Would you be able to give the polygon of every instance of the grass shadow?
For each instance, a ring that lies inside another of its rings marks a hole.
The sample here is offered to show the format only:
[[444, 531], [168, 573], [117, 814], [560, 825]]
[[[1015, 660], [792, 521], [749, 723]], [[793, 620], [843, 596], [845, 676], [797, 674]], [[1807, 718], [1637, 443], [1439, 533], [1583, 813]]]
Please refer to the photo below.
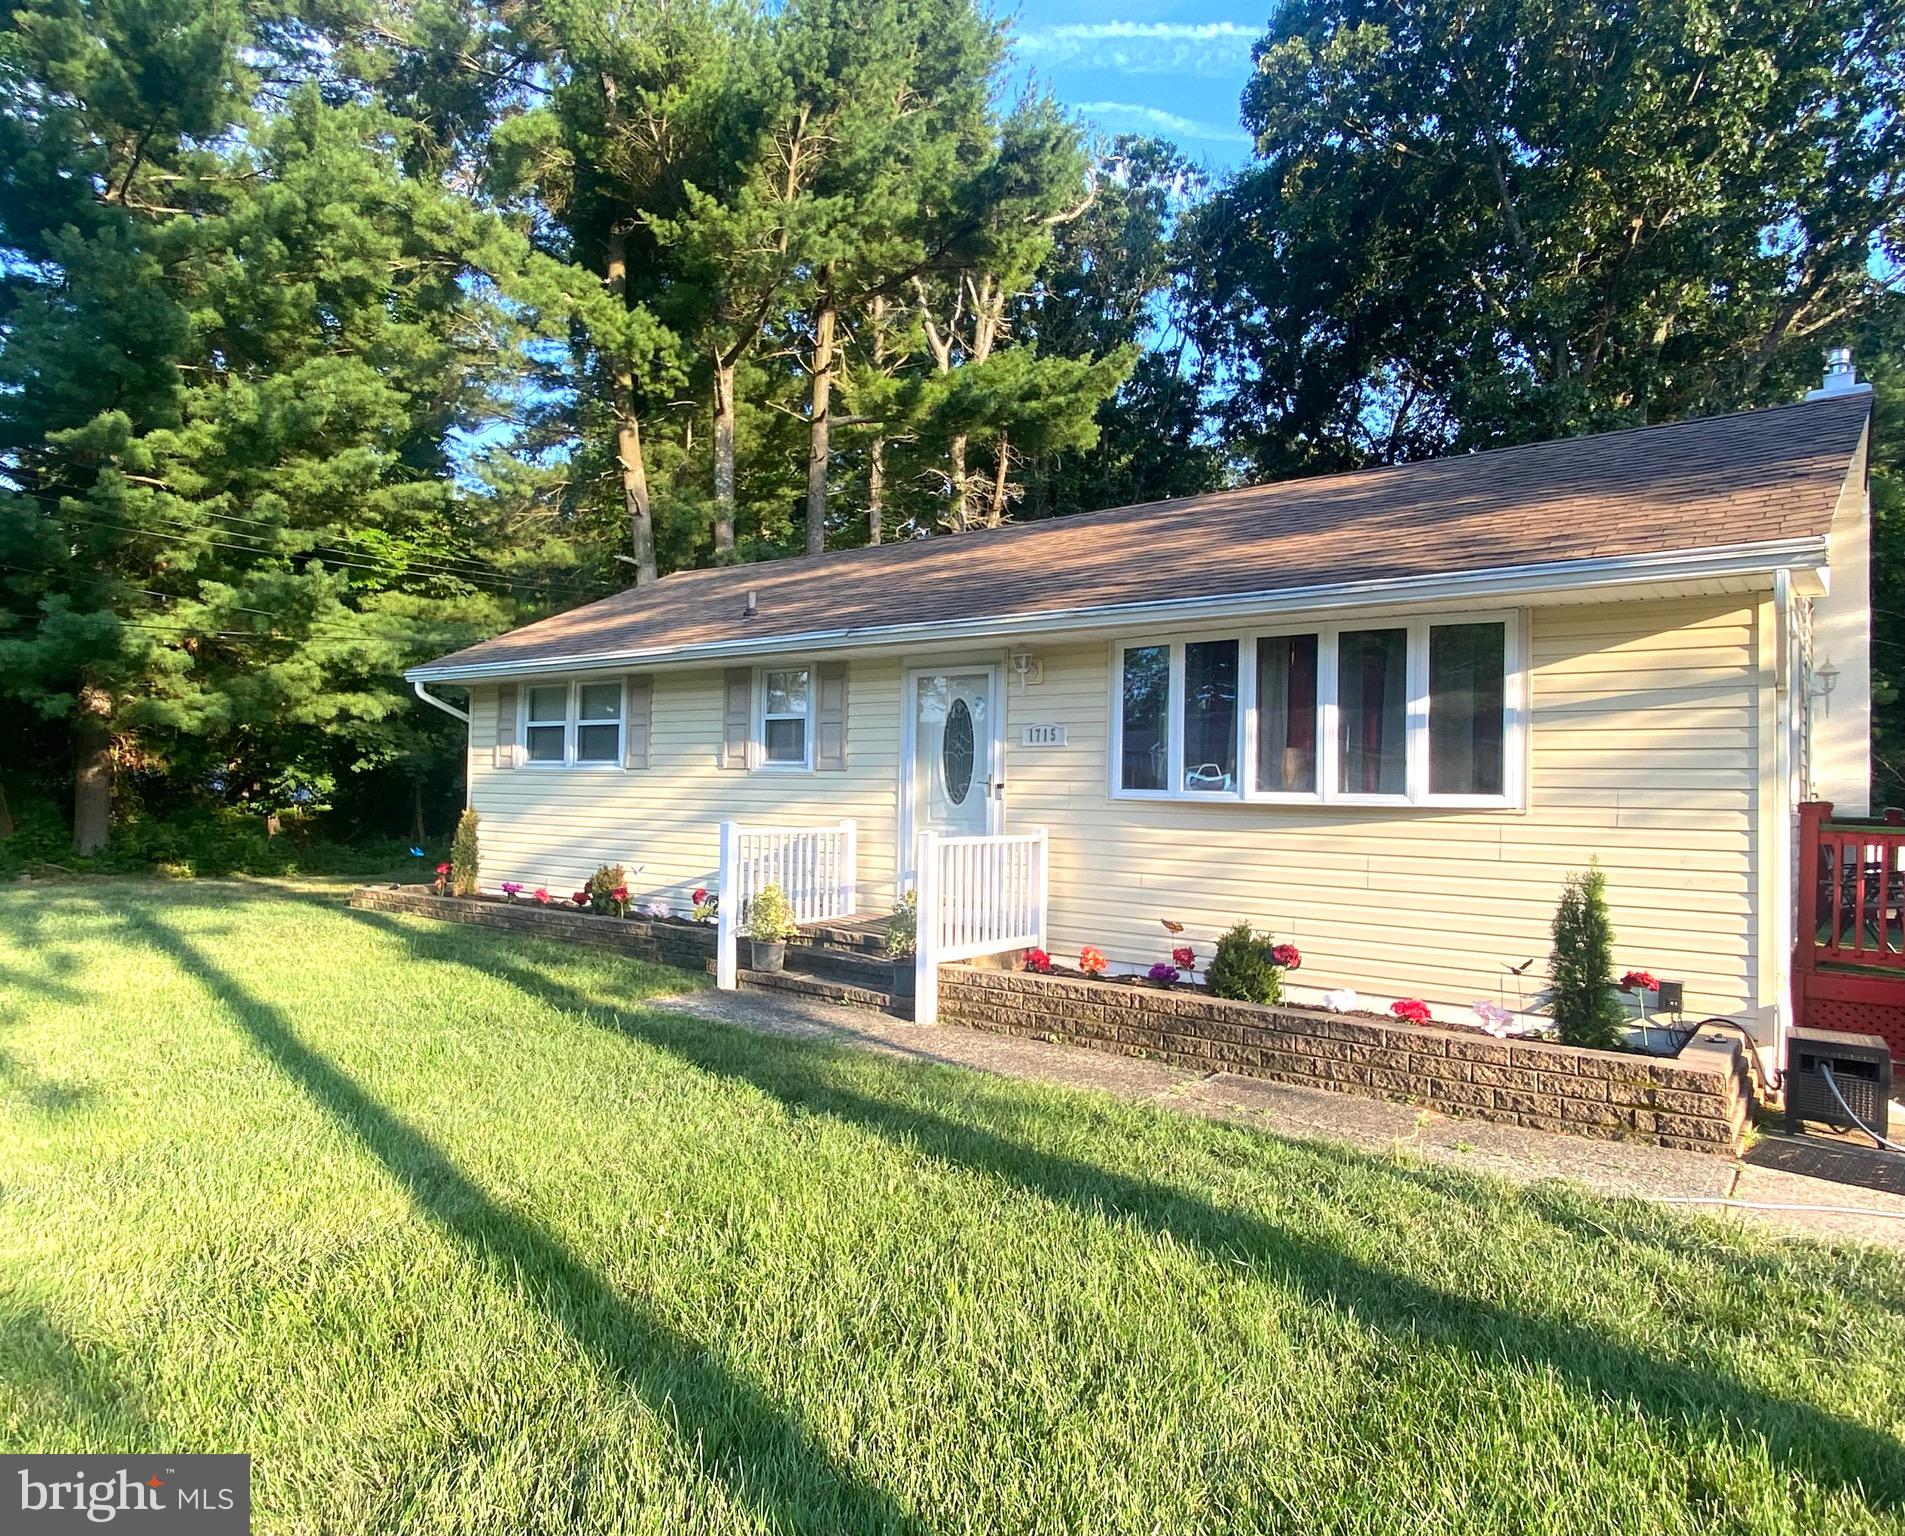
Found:
[[747, 1083], [790, 1107], [831, 1117], [957, 1167], [1007, 1182], [1035, 1196], [1185, 1243], [1223, 1265], [1242, 1263], [1291, 1284], [1315, 1306], [1338, 1309], [1408, 1345], [1432, 1347], [1467, 1357], [1486, 1368], [1510, 1360], [1536, 1374], [1551, 1373], [1586, 1398], [1629, 1405], [1694, 1457], [1709, 1453], [1715, 1438], [1748, 1455], [1763, 1441], [1775, 1460], [1795, 1474], [1846, 1491], [1880, 1511], [1905, 1509], [1905, 1447], [1892, 1437], [1804, 1400], [1782, 1396], [1740, 1379], [1720, 1355], [1691, 1360], [1662, 1358], [1575, 1321], [1523, 1313], [1377, 1267], [1290, 1229], [1137, 1176], [1067, 1158], [919, 1107], [873, 1096], [827, 1077], [827, 1055], [795, 1040], [739, 1052], [721, 1047], [721, 1037], [741, 1033], [732, 1027], [636, 1013], [565, 986], [499, 945], [480, 963], [447, 935], [369, 912], [354, 915], [399, 940], [418, 958], [461, 964], [514, 985], [525, 995], [627, 1034], [696, 1070]]
[[29, 1410], [30, 1421], [43, 1427], [59, 1416], [74, 1429], [76, 1442], [91, 1451], [131, 1451], [156, 1449], [156, 1436], [150, 1423], [123, 1385], [110, 1377], [102, 1363], [36, 1305], [0, 1300], [0, 1375]]
[[671, 1330], [623, 1294], [530, 1215], [506, 1209], [423, 1133], [383, 1105], [329, 1058], [299, 1037], [284, 1013], [221, 970], [186, 937], [134, 909], [125, 919], [143, 942], [168, 956], [224, 1008], [264, 1055], [396, 1179], [418, 1210], [507, 1288], [521, 1288], [605, 1373], [667, 1418], [710, 1476], [777, 1529], [814, 1532], [865, 1531], [923, 1533], [925, 1528], [883, 1493], [835, 1460], [757, 1386], [723, 1367], [704, 1344]]

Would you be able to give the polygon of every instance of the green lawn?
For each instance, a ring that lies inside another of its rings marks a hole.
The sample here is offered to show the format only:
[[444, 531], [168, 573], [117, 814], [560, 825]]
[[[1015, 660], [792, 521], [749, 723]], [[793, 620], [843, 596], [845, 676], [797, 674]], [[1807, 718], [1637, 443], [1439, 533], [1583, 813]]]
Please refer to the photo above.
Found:
[[1834, 1532], [1905, 1528], [1905, 1267], [1871, 1251], [1817, 1249], [1551, 1187], [1531, 1191], [1269, 1138], [1102, 1098], [734, 1032], [643, 1006], [682, 975], [451, 927], [343, 911], [334, 892], [295, 896], [248, 886], [123, 884], [0, 893], [0, 1450], [246, 1450], [264, 1532], [903, 1531]]

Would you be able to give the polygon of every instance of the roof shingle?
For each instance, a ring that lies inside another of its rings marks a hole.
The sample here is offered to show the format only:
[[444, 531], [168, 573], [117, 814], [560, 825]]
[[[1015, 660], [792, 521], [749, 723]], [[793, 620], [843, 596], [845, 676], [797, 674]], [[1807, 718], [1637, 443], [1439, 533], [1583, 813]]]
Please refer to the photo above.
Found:
[[[1292, 480], [997, 529], [740, 566], [682, 572], [480, 643], [429, 664], [428, 672], [543, 665], [568, 656], [662, 654], [745, 640], [771, 651], [778, 639], [921, 623], [1005, 620], [1078, 609], [1231, 596], [1824, 536], [1869, 413], [1870, 395], [1861, 392], [1794, 405], [1315, 478]], [[745, 593], [752, 590], [759, 612], [745, 617]]]

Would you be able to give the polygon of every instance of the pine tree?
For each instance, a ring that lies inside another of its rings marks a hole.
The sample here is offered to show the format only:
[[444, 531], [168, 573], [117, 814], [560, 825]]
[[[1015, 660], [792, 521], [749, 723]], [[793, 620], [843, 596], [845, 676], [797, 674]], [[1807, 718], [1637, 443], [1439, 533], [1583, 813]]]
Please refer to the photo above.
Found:
[[1625, 1014], [1616, 991], [1612, 957], [1613, 933], [1605, 898], [1605, 874], [1593, 862], [1586, 873], [1568, 875], [1553, 923], [1553, 949], [1550, 968], [1550, 1009], [1564, 1043], [1591, 1049], [1616, 1049], [1623, 1043]]

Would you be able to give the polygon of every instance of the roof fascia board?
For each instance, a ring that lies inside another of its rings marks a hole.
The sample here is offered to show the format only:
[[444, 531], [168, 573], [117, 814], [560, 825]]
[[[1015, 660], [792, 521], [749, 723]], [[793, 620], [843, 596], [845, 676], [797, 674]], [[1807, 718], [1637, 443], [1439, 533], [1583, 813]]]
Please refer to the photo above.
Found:
[[1385, 579], [1152, 602], [1043, 610], [1031, 614], [814, 631], [639, 651], [579, 652], [530, 660], [510, 660], [443, 667], [430, 664], [406, 670], [407, 680], [458, 682], [648, 665], [675, 664], [799, 651], [814, 652], [912, 640], [1008, 639], [1019, 634], [1125, 628], [1196, 618], [1246, 618], [1284, 613], [1535, 596], [1558, 591], [1770, 573], [1780, 568], [1811, 569], [1826, 565], [1828, 539], [1823, 536], [1731, 546], [1505, 567], [1405, 579]]

